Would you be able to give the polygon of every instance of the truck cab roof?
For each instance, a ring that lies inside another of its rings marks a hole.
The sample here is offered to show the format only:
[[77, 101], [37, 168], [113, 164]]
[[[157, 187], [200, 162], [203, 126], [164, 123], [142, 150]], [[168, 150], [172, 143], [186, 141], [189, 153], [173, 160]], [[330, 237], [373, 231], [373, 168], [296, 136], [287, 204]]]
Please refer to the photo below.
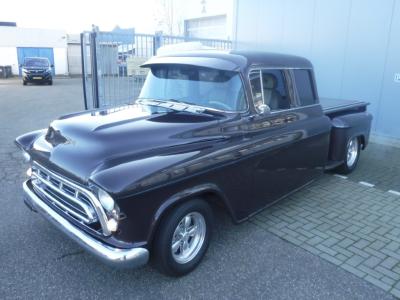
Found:
[[141, 66], [144, 67], [150, 67], [154, 65], [167, 64], [184, 64], [233, 71], [244, 72], [251, 67], [256, 66], [261, 66], [267, 68], [294, 68], [311, 69], [312, 65], [310, 61], [305, 58], [297, 56], [284, 54], [257, 51], [237, 50], [219, 51], [221, 50], [201, 50], [199, 51], [187, 51], [171, 53], [153, 57]]

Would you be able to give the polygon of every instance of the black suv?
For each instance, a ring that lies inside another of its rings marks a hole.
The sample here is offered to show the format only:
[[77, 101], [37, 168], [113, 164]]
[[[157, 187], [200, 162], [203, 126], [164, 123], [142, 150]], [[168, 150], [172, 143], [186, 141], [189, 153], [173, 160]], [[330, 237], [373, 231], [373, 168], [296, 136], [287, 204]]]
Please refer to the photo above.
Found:
[[52, 76], [52, 69], [53, 65], [51, 65], [48, 58], [40, 57], [28, 57], [24, 59], [24, 64], [19, 66], [22, 68], [22, 75], [23, 85], [25, 85], [29, 82], [46, 83], [50, 85], [53, 83]]

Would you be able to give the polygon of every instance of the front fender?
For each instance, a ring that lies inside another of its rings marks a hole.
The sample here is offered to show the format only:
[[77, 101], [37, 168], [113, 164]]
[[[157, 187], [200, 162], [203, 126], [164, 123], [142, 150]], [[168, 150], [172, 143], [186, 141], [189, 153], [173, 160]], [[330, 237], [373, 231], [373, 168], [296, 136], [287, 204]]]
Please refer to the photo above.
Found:
[[186, 201], [195, 197], [201, 197], [201, 195], [210, 194], [215, 195], [220, 200], [231, 216], [233, 216], [233, 212], [228, 200], [226, 196], [222, 190], [215, 184], [211, 183], [204, 183], [181, 191], [167, 198], [163, 204], [159, 207], [154, 215], [151, 226], [150, 231], [150, 235], [147, 241], [151, 241], [162, 218], [164, 216], [174, 207]]
[[18, 136], [15, 140], [15, 144], [21, 149], [25, 151], [27, 151], [32, 148], [33, 143], [37, 140], [37, 138], [45, 134], [46, 134], [47, 129], [42, 129], [40, 130], [34, 131]]
[[171, 183], [173, 181], [186, 175], [189, 171], [183, 165], [196, 157], [200, 151], [191, 151], [193, 152], [176, 153], [172, 154], [147, 157], [126, 162], [105, 169], [94, 173], [89, 179], [102, 188], [118, 197], [128, 197], [139, 192], [153, 188], [163, 184]]

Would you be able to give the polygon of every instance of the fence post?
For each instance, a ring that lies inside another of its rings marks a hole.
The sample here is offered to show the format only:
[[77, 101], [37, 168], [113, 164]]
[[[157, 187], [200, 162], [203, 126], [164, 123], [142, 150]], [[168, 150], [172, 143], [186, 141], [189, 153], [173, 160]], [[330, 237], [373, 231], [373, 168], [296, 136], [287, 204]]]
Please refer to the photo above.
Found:
[[154, 56], [157, 55], [157, 51], [162, 45], [163, 44], [162, 39], [162, 31], [156, 31], [154, 36], [153, 39], [153, 54]]
[[91, 56], [90, 54], [91, 59], [92, 79], [92, 90], [93, 104], [93, 108], [99, 108], [99, 103], [98, 84], [98, 80], [97, 59], [97, 50], [96, 43], [97, 33], [95, 29], [90, 33], [90, 44]]
[[84, 38], [84, 33], [81, 33], [80, 35], [81, 53], [81, 59], [82, 77], [83, 91], [85, 110], [89, 109], [88, 108], [87, 98], [86, 91], [86, 73], [85, 62], [86, 54], [85, 56], [86, 50], [86, 41]]

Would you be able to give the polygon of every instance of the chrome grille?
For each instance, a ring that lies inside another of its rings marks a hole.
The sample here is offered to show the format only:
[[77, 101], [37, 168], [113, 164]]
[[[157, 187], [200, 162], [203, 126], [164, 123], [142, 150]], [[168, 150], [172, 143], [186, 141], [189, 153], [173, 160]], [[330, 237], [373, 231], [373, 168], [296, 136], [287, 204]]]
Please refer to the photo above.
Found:
[[76, 185], [69, 182], [64, 178], [55, 174], [36, 163], [34, 163], [32, 167], [32, 183], [36, 192], [44, 196], [48, 201], [72, 217], [86, 224], [91, 224], [98, 221], [96, 211], [90, 200], [90, 196], [86, 194], [83, 188], [77, 188]]

